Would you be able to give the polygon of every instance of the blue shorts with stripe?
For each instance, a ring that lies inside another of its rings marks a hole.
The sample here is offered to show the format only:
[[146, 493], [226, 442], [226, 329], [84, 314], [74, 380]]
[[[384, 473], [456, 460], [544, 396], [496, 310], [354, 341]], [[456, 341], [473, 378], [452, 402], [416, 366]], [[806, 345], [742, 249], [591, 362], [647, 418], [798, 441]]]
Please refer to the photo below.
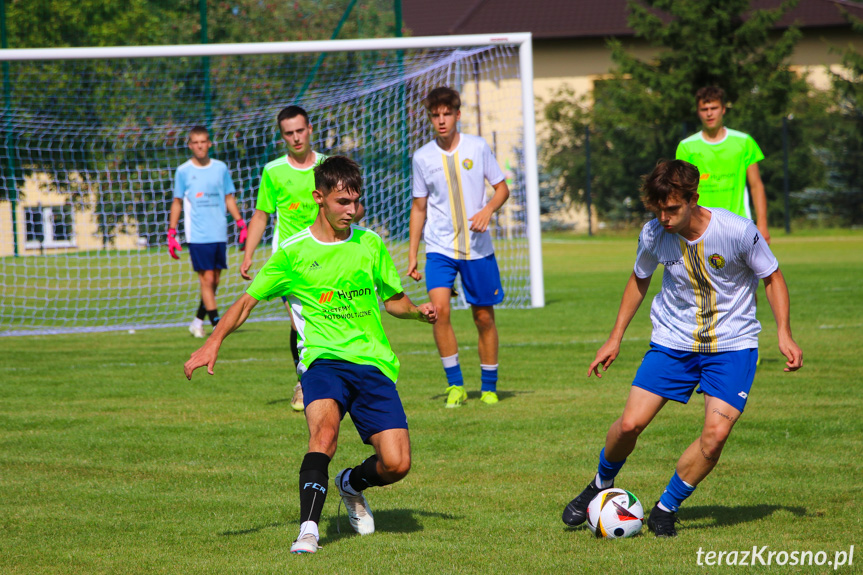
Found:
[[468, 304], [475, 306], [492, 306], [501, 303], [504, 298], [504, 291], [502, 285], [498, 266], [494, 254], [481, 259], [471, 260], [459, 260], [437, 253], [427, 253], [425, 269], [427, 290], [443, 287], [452, 288], [454, 284], [457, 273], [461, 275], [465, 299]]
[[226, 256], [226, 242], [216, 242], [214, 243], [187, 243], [193, 268], [196, 272], [221, 269], [227, 269]]
[[343, 360], [331, 359], [316, 359], [301, 377], [304, 404], [307, 408], [312, 402], [321, 399], [332, 399], [339, 403], [342, 418], [348, 412], [363, 442], [369, 445], [371, 435], [391, 429], [408, 429], [406, 416], [394, 382], [386, 376], [375, 366], [357, 364]]
[[744, 410], [754, 378], [758, 354], [758, 348], [712, 353], [702, 353], [677, 350], [651, 343], [650, 348], [643, 358], [632, 385], [638, 387], [665, 398], [686, 404], [689, 400], [693, 391], [719, 398], [741, 412]]

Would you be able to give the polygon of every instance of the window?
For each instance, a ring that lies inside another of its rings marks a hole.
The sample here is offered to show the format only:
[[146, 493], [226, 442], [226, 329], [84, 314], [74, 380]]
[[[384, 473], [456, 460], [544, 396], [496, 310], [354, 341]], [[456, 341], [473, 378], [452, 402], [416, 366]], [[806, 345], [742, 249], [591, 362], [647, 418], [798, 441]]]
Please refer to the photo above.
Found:
[[26, 243], [25, 247], [29, 249], [75, 247], [74, 222], [73, 207], [69, 204], [58, 206], [38, 206], [25, 208]]

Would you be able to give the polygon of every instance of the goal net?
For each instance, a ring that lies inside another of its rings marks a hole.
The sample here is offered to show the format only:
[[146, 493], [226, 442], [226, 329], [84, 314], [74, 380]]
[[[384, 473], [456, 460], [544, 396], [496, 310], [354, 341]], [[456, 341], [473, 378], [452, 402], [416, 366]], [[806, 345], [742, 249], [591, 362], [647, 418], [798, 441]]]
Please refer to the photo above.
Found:
[[[4, 94], [0, 166], [0, 336], [185, 325], [193, 318], [201, 296], [185, 247], [179, 261], [172, 260], [165, 246], [175, 169], [190, 157], [186, 139], [191, 126], [207, 125], [214, 143], [210, 155], [227, 163], [236, 189], [236, 201], [247, 222], [253, 212], [263, 165], [285, 154], [274, 119], [282, 107], [295, 103], [308, 110], [313, 128], [313, 149], [328, 155], [343, 154], [355, 159], [363, 168], [365, 225], [382, 235], [401, 274], [407, 269], [412, 152], [434, 137], [420, 100], [434, 87], [448, 84], [462, 94], [461, 131], [485, 137], [505, 172], [512, 195], [490, 224], [506, 296], [504, 307], [543, 306], [529, 34], [492, 37], [461, 37], [135, 48], [3, 50]], [[216, 297], [223, 311], [249, 286], [238, 273], [242, 257], [232, 223], [229, 227], [228, 268], [223, 273]], [[252, 320], [288, 320], [284, 306], [277, 300], [258, 306]], [[251, 269], [257, 272], [272, 252], [273, 216]], [[413, 300], [425, 301], [425, 286], [403, 276], [404, 288]]]

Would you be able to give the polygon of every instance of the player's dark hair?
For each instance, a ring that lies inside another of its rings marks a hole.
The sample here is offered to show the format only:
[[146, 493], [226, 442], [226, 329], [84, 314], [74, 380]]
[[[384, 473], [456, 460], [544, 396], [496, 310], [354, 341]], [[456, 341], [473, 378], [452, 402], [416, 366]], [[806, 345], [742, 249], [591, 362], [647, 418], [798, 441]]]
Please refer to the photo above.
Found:
[[461, 105], [460, 95], [457, 91], [451, 88], [442, 86], [432, 90], [422, 102], [425, 107], [429, 112], [433, 112], [441, 107], [449, 108], [455, 111], [459, 110]]
[[650, 174], [642, 176], [641, 198], [647, 210], [654, 211], [667, 202], [670, 196], [679, 196], [683, 201], [688, 203], [696, 192], [700, 178], [700, 173], [696, 166], [683, 160], [660, 160]]
[[296, 105], [292, 105], [284, 108], [280, 111], [277, 117], [277, 125], [280, 131], [281, 129], [281, 124], [282, 120], [291, 119], [301, 115], [305, 119], [306, 125], [309, 125], [309, 117], [307, 112], [302, 108]]
[[192, 136], [197, 135], [205, 135], [209, 139], [210, 135], [208, 130], [205, 126], [196, 125], [189, 131], [188, 138], [189, 142], [191, 140]]
[[315, 188], [325, 195], [342, 186], [346, 189], [356, 191], [358, 195], [362, 193], [362, 178], [359, 165], [348, 157], [338, 155], [329, 157], [314, 168]]
[[696, 108], [703, 102], [718, 101], [724, 108], [726, 105], [726, 93], [722, 88], [715, 86], [705, 86], [698, 90], [695, 95]]

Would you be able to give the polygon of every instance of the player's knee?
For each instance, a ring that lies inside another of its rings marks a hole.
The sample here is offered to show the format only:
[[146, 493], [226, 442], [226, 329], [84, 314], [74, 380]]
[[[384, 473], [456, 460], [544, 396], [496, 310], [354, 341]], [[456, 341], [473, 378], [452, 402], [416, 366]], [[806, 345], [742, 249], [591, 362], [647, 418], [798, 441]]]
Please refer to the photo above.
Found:
[[474, 314], [474, 322], [478, 330], [483, 331], [488, 331], [495, 328], [495, 323], [494, 316], [486, 310], [482, 310]]
[[637, 438], [646, 426], [645, 424], [636, 418], [632, 417], [623, 417], [620, 421], [620, 436], [627, 438]]
[[391, 455], [388, 457], [378, 459], [383, 471], [382, 475], [388, 482], [395, 482], [401, 480], [409, 473], [411, 466], [411, 458], [409, 453], [407, 454]]
[[718, 456], [721, 452], [729, 436], [730, 430], [723, 426], [708, 426], [703, 429], [701, 440], [702, 449], [712, 455]]

